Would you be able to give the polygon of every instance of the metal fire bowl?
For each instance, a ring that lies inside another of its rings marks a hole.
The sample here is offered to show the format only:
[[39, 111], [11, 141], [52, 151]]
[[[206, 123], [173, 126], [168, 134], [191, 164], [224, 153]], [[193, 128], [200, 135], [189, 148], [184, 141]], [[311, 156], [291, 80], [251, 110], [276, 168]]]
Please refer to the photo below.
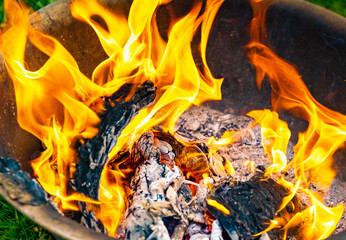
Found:
[[[298, 70], [312, 94], [318, 101], [330, 108], [346, 114], [346, 42], [346, 19], [334, 13], [301, 0], [279, 0], [269, 8], [266, 21], [270, 46], [281, 57], [292, 63]], [[249, 41], [249, 25], [252, 18], [252, 11], [248, 0], [226, 0], [219, 12], [214, 23], [208, 45], [207, 58], [210, 67], [215, 77], [222, 77], [226, 78], [222, 87], [223, 101], [206, 103], [211, 107], [221, 110], [232, 109], [237, 114], [243, 114], [254, 109], [270, 108], [270, 85], [265, 83], [260, 92], [257, 88], [255, 82], [255, 71], [247, 59], [245, 46]], [[56, 38], [67, 48], [77, 61], [82, 72], [90, 77], [93, 70], [101, 61], [107, 58], [93, 30], [87, 25], [72, 18], [69, 8], [69, 0], [60, 0], [38, 11], [39, 19], [36, 14], [31, 16], [31, 20], [34, 27]], [[7, 74], [1, 56], [0, 65], [0, 80], [1, 84], [0, 93], [0, 155], [4, 157], [11, 157], [19, 160], [24, 170], [33, 173], [29, 163], [42, 149], [42, 145], [35, 137], [20, 128], [17, 123], [16, 106], [12, 82]], [[1, 185], [0, 193], [15, 207], [38, 224], [62, 239], [111, 239], [103, 235], [87, 229], [67, 218], [62, 216], [50, 205], [42, 205], [37, 207], [22, 205], [8, 197]], [[28, 43], [26, 55], [27, 62], [30, 70], [37, 70], [48, 58]], [[106, 0], [101, 3], [115, 12], [128, 12], [130, 4], [129, 0]], [[335, 180], [346, 182], [345, 164], [341, 164], [346, 156], [344, 149], [337, 152], [339, 156], [335, 164], [336, 168], [340, 170]], [[179, 16], [188, 10], [191, 5], [189, 1], [177, 0], [173, 8], [173, 14]], [[169, 16], [167, 9], [163, 8], [158, 13], [161, 33], [167, 31]], [[306, 124], [302, 121], [293, 121], [299, 123], [293, 125], [293, 132], [303, 129]], [[336, 235], [333, 239], [342, 239], [346, 236], [344, 231], [344, 236]], [[287, 114], [288, 121], [293, 118]], [[194, 50], [197, 45], [193, 44]]]

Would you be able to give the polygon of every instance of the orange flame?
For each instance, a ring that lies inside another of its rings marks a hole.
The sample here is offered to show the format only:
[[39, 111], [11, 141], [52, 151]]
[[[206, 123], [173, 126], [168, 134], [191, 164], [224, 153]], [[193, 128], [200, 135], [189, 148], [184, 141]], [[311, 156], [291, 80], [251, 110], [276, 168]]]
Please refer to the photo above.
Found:
[[[293, 167], [295, 172], [295, 184], [288, 182], [282, 177], [278, 182], [291, 190], [291, 194], [284, 198], [279, 211], [291, 200], [297, 191], [301, 191], [308, 195], [312, 205], [292, 218], [287, 224], [282, 219], [275, 219], [265, 231], [282, 226], [286, 234], [288, 229], [300, 223], [304, 223], [301, 228], [303, 239], [323, 239], [329, 236], [335, 228], [343, 213], [344, 208], [343, 204], [332, 208], [323, 205], [322, 199], [308, 189], [308, 181], [329, 186], [337, 172], [332, 167], [332, 156], [337, 149], [343, 145], [346, 140], [346, 116], [325, 107], [316, 101], [308, 90], [295, 68], [280, 58], [271, 50], [262, 44], [265, 39], [266, 33], [264, 22], [266, 9], [273, 1], [252, 1], [252, 6], [254, 10], [254, 18], [251, 24], [251, 43], [247, 46], [250, 50], [248, 55], [252, 64], [256, 67], [257, 75], [257, 83], [259, 88], [266, 74], [272, 87], [272, 103], [274, 111], [281, 110], [288, 110], [309, 122], [308, 129], [303, 133], [299, 134], [299, 139], [294, 149], [295, 157], [285, 168], [286, 160], [285, 154], [289, 135], [289, 131], [286, 124], [279, 120], [276, 113], [265, 110], [250, 113], [262, 127], [262, 135], [264, 139], [274, 138], [274, 143], [264, 145], [266, 151], [273, 159], [278, 158], [266, 173], [275, 173]], [[280, 153], [275, 156], [274, 151]], [[265, 118], [270, 119], [270, 123]]]
[[[91, 96], [91, 89], [100, 95], [104, 94], [101, 88], [91, 86], [91, 82], [80, 72], [74, 59], [61, 44], [54, 39], [37, 31], [30, 26], [28, 19], [28, 11], [20, 5], [14, 1], [5, 1], [4, 6], [7, 14], [7, 24], [1, 35], [0, 41], [1, 51], [9, 74], [13, 80], [16, 95], [18, 122], [20, 126], [40, 139], [46, 147], [40, 158], [33, 161], [33, 167], [42, 186], [51, 194], [60, 198], [62, 209], [69, 208], [76, 209], [76, 205], [68, 202], [78, 199], [92, 201], [78, 193], [70, 193], [66, 186], [67, 182], [74, 170], [74, 150], [69, 147], [74, 136], [91, 137], [97, 133], [95, 126], [99, 121], [99, 117], [83, 103]], [[36, 71], [30, 71], [25, 68], [24, 54], [27, 37], [39, 49], [50, 57], [43, 67]]]
[[[119, 87], [125, 82], [133, 81], [140, 82], [151, 79], [158, 88], [156, 102], [153, 107], [142, 110], [123, 131], [111, 156], [115, 155], [125, 144], [131, 145], [137, 136], [159, 123], [164, 122], [164, 126], [168, 129], [172, 129], [173, 125], [182, 113], [192, 104], [198, 105], [204, 101], [221, 99], [221, 87], [222, 79], [213, 79], [205, 60], [205, 53], [208, 36], [213, 19], [223, 1], [207, 1], [208, 8], [200, 17], [201, 3], [196, 3], [190, 13], [178, 21], [171, 23], [168, 43], [161, 38], [156, 21], [156, 9], [161, 5], [160, 1], [134, 1], [131, 7], [128, 20], [122, 18], [114, 23], [114, 16], [103, 15], [106, 10], [94, 2], [74, 1], [71, 6], [71, 10], [74, 17], [87, 22], [94, 28], [102, 44], [110, 58], [102, 64], [116, 65], [116, 69], [112, 67], [114, 79], [108, 79], [107, 86], [115, 86]], [[191, 47], [191, 41], [197, 29], [201, 24], [201, 55], [204, 65], [202, 71], [195, 67]], [[106, 31], [90, 18], [94, 15], [101, 15], [110, 30]], [[118, 41], [112, 35], [122, 35], [118, 32], [124, 32], [126, 37]], [[97, 71], [96, 75], [106, 75]], [[128, 75], [135, 70], [136, 74]]]
[[[12, 0], [3, 3], [7, 14], [7, 24], [0, 34], [0, 47], [7, 69], [15, 88], [19, 126], [37, 136], [44, 144], [46, 149], [32, 164], [37, 178], [46, 191], [54, 196], [61, 209], [78, 210], [77, 201], [88, 202], [111, 235], [115, 235], [116, 229], [126, 204], [124, 200], [125, 190], [122, 185], [124, 173], [106, 166], [102, 173], [99, 201], [90, 199], [68, 187], [75, 171], [75, 166], [78, 160], [73, 145], [76, 138], [91, 138], [97, 133], [98, 115], [90, 108], [90, 104], [101, 96], [110, 95], [125, 83], [141, 83], [149, 79], [154, 82], [157, 89], [157, 96], [153, 105], [141, 111], [123, 131], [109, 157], [111, 159], [123, 148], [131, 145], [143, 132], [160, 123], [165, 129], [170, 131], [178, 118], [191, 104], [198, 105], [207, 100], [220, 100], [222, 79], [215, 79], [208, 68], [205, 56], [209, 32], [216, 14], [223, 0], [207, 0], [205, 10], [201, 13], [202, 5], [198, 0], [187, 15], [179, 19], [173, 19], [169, 28], [168, 41], [162, 39], [157, 25], [156, 16], [158, 7], [172, 1], [148, 1], [134, 0], [128, 16], [112, 13], [94, 1], [78, 0], [72, 2], [71, 11], [74, 17], [87, 23], [94, 29], [104, 50], [109, 58], [96, 67], [90, 80], [81, 73], [76, 62], [67, 50], [55, 39], [39, 32], [31, 27], [28, 20], [28, 11], [22, 4]], [[320, 197], [308, 190], [307, 186], [309, 181], [330, 185], [335, 173], [331, 166], [333, 153], [346, 141], [346, 116], [328, 109], [320, 104], [312, 97], [296, 70], [261, 43], [266, 37], [264, 20], [266, 8], [274, 1], [253, 0], [254, 18], [251, 24], [251, 42], [248, 46], [250, 59], [257, 69], [257, 83], [259, 87], [267, 74], [273, 90], [273, 110], [288, 110], [310, 122], [307, 131], [299, 135], [299, 140], [294, 149], [295, 157], [288, 165], [285, 154], [290, 133], [286, 124], [279, 119], [277, 113], [267, 110], [248, 113], [262, 126], [262, 137], [265, 150], [274, 163], [266, 171], [267, 176], [285, 171], [293, 167], [295, 171], [295, 184], [288, 182], [282, 177], [277, 181], [291, 190], [291, 194], [285, 197], [278, 211], [284, 208], [299, 190], [309, 196], [312, 205], [290, 219], [276, 218], [265, 231], [281, 226], [286, 232], [290, 228], [304, 223], [301, 228], [305, 239], [322, 239], [331, 234], [343, 214], [343, 204], [333, 208], [324, 206]], [[24, 59], [25, 47], [28, 39], [37, 48], [50, 58], [37, 72], [28, 70]], [[197, 68], [194, 61], [191, 46], [192, 39], [200, 27], [201, 31], [200, 55], [202, 60], [202, 67]], [[211, 139], [209, 145], [214, 146], [232, 143], [235, 134], [231, 132], [220, 140]], [[91, 18], [96, 15], [100, 16], [106, 24], [107, 30]], [[230, 175], [235, 173], [230, 161], [226, 161], [225, 168]], [[207, 185], [208, 176], [204, 176]]]
[[222, 146], [230, 144], [234, 142], [234, 135], [239, 132], [235, 131], [225, 131], [223, 135], [220, 139], [216, 140], [215, 137], [212, 136], [207, 142], [207, 144], [209, 148], [210, 151], [214, 152], [219, 149], [220, 146]]
[[273, 163], [270, 167], [266, 169], [265, 174], [269, 176], [272, 174], [281, 172], [285, 169], [287, 162], [286, 152], [288, 143], [291, 135], [290, 131], [286, 122], [283, 121], [278, 118], [278, 114], [269, 110], [259, 110], [255, 111], [251, 111], [247, 115], [255, 119], [257, 123], [261, 126], [261, 130], [262, 140], [263, 147], [268, 156], [273, 162]]
[[235, 170], [233, 166], [229, 160], [226, 160], [224, 166], [225, 170], [228, 176], [229, 175], [233, 175], [235, 174]]
[[[214, 18], [223, 0], [208, 0], [206, 4], [207, 8], [201, 13], [202, 3], [196, 1], [191, 11], [182, 19], [173, 19], [169, 28], [168, 41], [163, 40], [159, 32], [156, 19], [156, 13], [159, 6], [171, 1], [148, 1], [134, 0], [128, 16], [112, 13], [95, 1], [76, 0], [71, 3], [71, 11], [74, 17], [88, 23], [95, 31], [102, 46], [109, 58], [97, 66], [90, 80], [79, 71], [77, 63], [64, 47], [56, 40], [33, 29], [29, 24], [27, 8], [13, 0], [9, 0], [4, 2], [7, 16], [7, 24], [0, 37], [1, 49], [7, 69], [14, 83], [19, 123], [22, 128], [32, 133], [44, 143], [46, 150], [32, 164], [37, 178], [46, 191], [54, 196], [61, 209], [77, 209], [76, 201], [84, 201], [97, 205], [91, 206], [108, 231], [113, 237], [125, 206], [124, 198], [125, 192], [122, 186], [123, 173], [112, 170], [106, 166], [102, 173], [99, 201], [91, 200], [69, 188], [68, 184], [72, 177], [78, 160], [73, 145], [75, 138], [92, 138], [97, 132], [98, 116], [90, 107], [90, 103], [102, 96], [110, 95], [125, 83], [141, 83], [149, 79], [155, 83], [157, 94], [154, 105], [142, 110], [138, 114], [123, 131], [109, 157], [115, 156], [119, 150], [126, 146], [131, 146], [138, 136], [152, 127], [160, 123], [167, 129], [171, 129], [178, 118], [192, 104], [198, 105], [207, 100], [221, 100], [221, 87], [222, 79], [214, 79], [207, 65], [205, 54], [209, 32]], [[50, 58], [38, 71], [29, 71], [26, 67], [24, 56], [27, 39]], [[192, 39], [200, 27], [201, 31], [200, 55], [202, 60], [202, 67], [197, 68], [194, 61], [191, 46]], [[96, 15], [100, 16], [106, 24], [107, 30], [91, 18]]]
[[230, 211], [225, 207], [221, 204], [219, 203], [215, 200], [211, 199], [207, 199], [207, 203], [211, 206], [212, 206], [224, 213], [228, 215], [230, 214]]

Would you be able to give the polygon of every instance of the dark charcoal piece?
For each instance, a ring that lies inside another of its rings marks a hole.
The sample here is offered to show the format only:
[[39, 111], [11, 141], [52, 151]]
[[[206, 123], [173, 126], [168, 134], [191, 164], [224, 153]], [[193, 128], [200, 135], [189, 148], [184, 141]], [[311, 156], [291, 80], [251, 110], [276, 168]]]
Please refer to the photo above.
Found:
[[0, 183], [6, 190], [9, 197], [14, 200], [22, 204], [25, 204], [37, 206], [42, 204], [46, 202], [47, 198], [46, 193], [38, 182], [29, 175], [29, 173], [22, 171], [20, 165], [16, 160], [8, 158], [0, 158]]
[[108, 234], [107, 230], [105, 228], [102, 223], [96, 216], [94, 212], [87, 209], [87, 204], [83, 202], [80, 202], [79, 205], [81, 213], [82, 213], [81, 220], [80, 222], [86, 227], [93, 230], [101, 233]]
[[74, 185], [77, 191], [79, 191], [91, 198], [98, 200], [99, 196], [99, 183], [102, 171], [108, 160], [108, 154], [116, 144], [117, 138], [121, 132], [135, 115], [137, 115], [140, 109], [149, 105], [155, 100], [155, 88], [152, 82], [148, 81], [139, 86], [130, 100], [126, 101], [124, 100], [131, 93], [132, 85], [127, 83], [111, 96], [105, 98], [105, 110], [101, 118], [101, 122], [99, 126], [99, 131], [97, 135], [91, 139], [85, 140], [84, 144], [77, 148], [77, 152], [79, 153], [79, 161], [76, 167], [76, 171], [74, 179]]
[[[277, 184], [274, 180], [270, 179], [266, 181], [261, 181], [259, 174], [252, 177], [248, 182], [227, 183], [220, 186], [211, 193], [210, 198], [215, 200], [230, 211], [229, 215], [223, 213], [212, 206], [208, 205], [208, 210], [218, 219], [229, 235], [237, 234], [240, 239], [257, 239], [251, 235], [253, 235], [262, 231], [269, 226], [264, 223], [269, 223], [269, 221], [275, 218], [275, 214], [279, 207], [283, 199], [288, 193], [281, 185]], [[296, 207], [295, 212], [300, 210], [299, 204], [294, 204]], [[295, 198], [292, 200], [297, 203], [297, 199]], [[275, 236], [271, 236], [271, 239], [275, 239]]]

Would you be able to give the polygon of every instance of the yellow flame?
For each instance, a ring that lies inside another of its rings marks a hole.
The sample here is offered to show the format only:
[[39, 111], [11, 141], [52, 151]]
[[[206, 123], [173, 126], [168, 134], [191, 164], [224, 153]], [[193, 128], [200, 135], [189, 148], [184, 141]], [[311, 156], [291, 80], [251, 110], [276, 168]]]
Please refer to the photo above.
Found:
[[[70, 54], [56, 39], [41, 33], [30, 26], [28, 19], [28, 11], [23, 5], [14, 0], [5, 0], [4, 4], [7, 15], [7, 23], [0, 36], [0, 47], [8, 73], [13, 81], [16, 97], [18, 122], [22, 128], [30, 132], [41, 140], [47, 149], [31, 163], [38, 179], [47, 192], [54, 196], [61, 209], [77, 210], [77, 201], [87, 202], [103, 223], [111, 236], [114, 236], [126, 204], [124, 200], [125, 190], [122, 184], [125, 173], [106, 166], [102, 173], [99, 201], [90, 199], [68, 187], [75, 171], [75, 167], [78, 160], [73, 145], [76, 139], [93, 137], [97, 132], [97, 126], [100, 120], [96, 113], [102, 109], [91, 109], [90, 105], [102, 96], [110, 95], [125, 83], [139, 84], [147, 80], [152, 80], [157, 88], [157, 96], [153, 105], [140, 111], [124, 130], [109, 157], [113, 157], [123, 148], [130, 145], [144, 132], [158, 124], [171, 131], [173, 126], [181, 114], [193, 104], [198, 105], [207, 100], [220, 100], [222, 79], [214, 79], [206, 63], [206, 50], [209, 32], [216, 14], [223, 0], [207, 0], [205, 9], [202, 13], [202, 2], [196, 1], [188, 14], [178, 19], [173, 19], [170, 23], [167, 42], [161, 37], [157, 24], [156, 15], [158, 7], [172, 1], [146, 0], [134, 0], [128, 16], [112, 13], [95, 1], [77, 0], [72, 2], [71, 11], [74, 17], [87, 23], [94, 29], [108, 58], [96, 67], [90, 80], [81, 73], [75, 60]], [[279, 211], [287, 205], [298, 191], [308, 195], [312, 205], [297, 215], [272, 220], [267, 230], [282, 226], [286, 233], [289, 228], [303, 224], [301, 230], [305, 239], [323, 239], [332, 233], [343, 212], [343, 204], [333, 208], [324, 206], [320, 197], [309, 191], [307, 187], [309, 182], [330, 185], [336, 171], [332, 167], [332, 154], [346, 141], [346, 116], [328, 109], [320, 104], [312, 97], [296, 70], [260, 42], [266, 37], [264, 20], [266, 8], [274, 1], [253, 0], [254, 18], [251, 24], [251, 42], [247, 48], [261, 50], [249, 52], [249, 58], [256, 68], [258, 87], [266, 74], [272, 86], [273, 94], [273, 110], [288, 110], [310, 122], [306, 132], [300, 134], [298, 142], [294, 149], [295, 157], [288, 165], [285, 153], [290, 133], [286, 124], [279, 119], [277, 113], [267, 110], [250, 113], [261, 126], [263, 143], [266, 152], [273, 163], [266, 173], [268, 175], [284, 172], [291, 168], [295, 170], [295, 182], [291, 183], [282, 178], [278, 179], [279, 183], [291, 190], [290, 194], [284, 198]], [[25, 59], [25, 47], [28, 40], [37, 48], [49, 57], [43, 66], [36, 71], [27, 70]], [[196, 68], [190, 43], [200, 27], [201, 34], [200, 51], [203, 66]], [[233, 132], [227, 132], [221, 140], [210, 139], [211, 149], [232, 143], [235, 137]], [[230, 162], [226, 161], [224, 167], [228, 174], [234, 174], [234, 170]], [[106, 28], [92, 18], [99, 15], [104, 21]], [[205, 184], [209, 185], [207, 174], [203, 174]], [[222, 209], [222, 205], [208, 200], [208, 204], [214, 204]]]
[[235, 170], [233, 166], [229, 160], [226, 160], [225, 163], [225, 165], [224, 165], [227, 175], [233, 175], [235, 174]]
[[[102, 173], [99, 201], [91, 200], [69, 188], [68, 184], [73, 177], [78, 160], [73, 145], [76, 138], [92, 138], [97, 132], [97, 126], [100, 120], [96, 112], [103, 112], [102, 106], [98, 109], [91, 109], [90, 105], [102, 96], [110, 95], [125, 83], [133, 83], [138, 84], [148, 80], [153, 81], [157, 89], [157, 96], [153, 105], [141, 111], [123, 131], [109, 157], [114, 157], [124, 146], [131, 146], [138, 136], [159, 123], [169, 131], [181, 114], [192, 104], [198, 105], [207, 100], [220, 100], [222, 79], [214, 79], [207, 65], [205, 54], [209, 32], [214, 18], [223, 0], [208, 0], [206, 4], [207, 8], [202, 12], [202, 2], [196, 1], [188, 14], [180, 19], [171, 19], [167, 42], [162, 38], [158, 29], [156, 17], [157, 8], [171, 1], [134, 0], [128, 16], [112, 13], [95, 1], [74, 0], [71, 4], [71, 12], [74, 17], [89, 24], [95, 31], [108, 58], [95, 67], [91, 80], [81, 73], [76, 62], [67, 50], [55, 39], [37, 31], [30, 26], [28, 19], [28, 10], [21, 4], [13, 0], [6, 0], [7, 25], [2, 31], [0, 38], [0, 47], [8, 72], [14, 83], [19, 123], [22, 128], [32, 133], [44, 143], [46, 150], [32, 164], [37, 178], [47, 192], [54, 196], [61, 209], [77, 209], [77, 201], [86, 201], [113, 237], [125, 206], [124, 198], [125, 194], [122, 184], [124, 173], [106, 166]], [[26, 68], [24, 56], [27, 40], [50, 58], [38, 71], [31, 71]], [[197, 68], [192, 54], [191, 42], [199, 27], [201, 31], [200, 54], [203, 66]], [[106, 27], [93, 19], [93, 15], [103, 18]]]
[[273, 162], [271, 166], [265, 170], [265, 175], [269, 176], [272, 174], [281, 172], [285, 169], [287, 162], [286, 152], [291, 133], [286, 122], [280, 120], [278, 114], [267, 109], [263, 110], [257, 110], [249, 112], [247, 115], [255, 119], [256, 123], [257, 123], [261, 126], [261, 130], [262, 144], [265, 151], [269, 158]]
[[231, 144], [235, 141], [234, 140], [233, 138], [236, 133], [239, 133], [236, 131], [225, 131], [223, 135], [220, 139], [214, 139], [216, 138], [212, 136], [207, 142], [207, 145], [210, 151], [214, 152], [220, 148], [220, 146], [224, 146], [230, 144]]
[[255, 171], [254, 167], [255, 163], [256, 162], [248, 160], [246, 161], [245, 161], [243, 165], [246, 166], [248, 166], [250, 170], [251, 173], [254, 173]]
[[230, 211], [225, 207], [221, 204], [219, 203], [215, 200], [211, 199], [207, 199], [207, 203], [211, 206], [212, 206], [224, 213], [228, 215], [230, 214]]
[[[298, 142], [294, 148], [294, 159], [286, 165], [287, 160], [285, 154], [290, 134], [286, 124], [279, 120], [277, 113], [266, 110], [250, 113], [262, 127], [262, 134], [265, 151], [274, 160], [274, 164], [265, 173], [270, 174], [282, 171], [284, 172], [293, 167], [295, 174], [295, 183], [290, 183], [282, 177], [278, 182], [289, 189], [291, 193], [284, 198], [279, 210], [283, 209], [291, 200], [298, 191], [305, 193], [310, 199], [312, 205], [308, 208], [294, 216], [287, 222], [282, 219], [275, 219], [265, 231], [278, 227], [283, 227], [286, 235], [288, 229], [302, 223], [301, 231], [304, 239], [323, 239], [329, 236], [335, 228], [343, 213], [343, 204], [333, 208], [325, 207], [321, 198], [317, 198], [308, 188], [310, 182], [329, 187], [336, 173], [332, 166], [332, 155], [346, 140], [346, 116], [340, 113], [331, 110], [318, 103], [312, 96], [294, 67], [290, 65], [261, 43], [266, 38], [265, 19], [265, 14], [268, 7], [274, 1], [251, 1], [254, 12], [254, 17], [251, 23], [251, 42], [247, 47], [252, 50], [248, 55], [252, 64], [256, 67], [257, 75], [257, 84], [259, 88], [266, 74], [272, 87], [272, 105], [274, 111], [287, 110], [309, 122], [308, 128], [304, 133], [300, 133]], [[269, 138], [273, 141], [265, 142]]]

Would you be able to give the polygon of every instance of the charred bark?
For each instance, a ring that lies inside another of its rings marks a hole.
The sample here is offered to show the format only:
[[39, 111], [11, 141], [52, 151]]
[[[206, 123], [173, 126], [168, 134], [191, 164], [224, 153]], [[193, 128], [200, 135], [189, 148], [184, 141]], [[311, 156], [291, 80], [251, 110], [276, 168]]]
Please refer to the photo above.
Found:
[[89, 197], [97, 200], [99, 197], [99, 184], [102, 171], [108, 160], [108, 154], [116, 144], [117, 138], [133, 117], [138, 114], [139, 110], [151, 104], [155, 98], [155, 88], [152, 82], [149, 81], [144, 83], [136, 89], [130, 100], [125, 101], [125, 98], [129, 96], [133, 87], [131, 84], [126, 84], [122, 87], [110, 97], [105, 97], [104, 112], [100, 117], [101, 121], [98, 134], [91, 139], [85, 140], [85, 143], [76, 148], [79, 155], [79, 161], [76, 167], [76, 172], [74, 178], [74, 185], [75, 189]]
[[88, 210], [88, 203], [82, 202], [81, 203], [80, 201], [79, 206], [81, 210], [81, 216], [80, 223], [84, 225], [86, 227], [100, 233], [108, 234], [108, 232], [102, 223], [96, 216], [96, 214], [92, 211]]
[[6, 191], [9, 197], [13, 200], [15, 200], [21, 204], [25, 204], [37, 206], [47, 202], [47, 194], [38, 182], [30, 176], [28, 172], [22, 171], [20, 164], [16, 160], [8, 158], [0, 158], [0, 183]]
[[[262, 174], [257, 174], [249, 180], [245, 182], [241, 182], [227, 181], [214, 189], [210, 196], [210, 198], [215, 200], [229, 210], [231, 214], [226, 214], [216, 209], [215, 207], [208, 205], [208, 209], [220, 222], [229, 235], [231, 239], [255, 239], [257, 238], [252, 236], [264, 230], [269, 226], [264, 223], [268, 223], [276, 217], [276, 211], [278, 210], [283, 198], [289, 194], [286, 189], [271, 179], [264, 180], [260, 175]], [[295, 207], [294, 211], [298, 211], [300, 208], [298, 201], [295, 197], [293, 200]], [[293, 209], [286, 207], [285, 211], [293, 212]], [[277, 236], [270, 234], [272, 239], [276, 239]]]

